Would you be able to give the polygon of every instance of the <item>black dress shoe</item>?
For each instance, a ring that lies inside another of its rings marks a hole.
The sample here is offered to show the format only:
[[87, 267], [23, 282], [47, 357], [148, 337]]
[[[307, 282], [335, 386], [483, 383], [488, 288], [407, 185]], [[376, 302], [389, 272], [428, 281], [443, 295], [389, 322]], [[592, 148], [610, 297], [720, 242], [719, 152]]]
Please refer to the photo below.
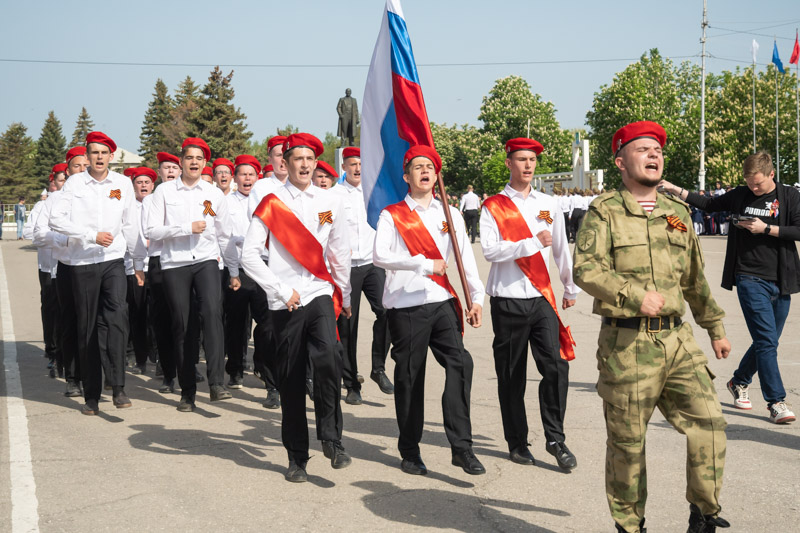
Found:
[[72, 381], [68, 381], [66, 384], [65, 397], [79, 397], [83, 395], [79, 382]]
[[428, 471], [425, 465], [422, 460], [420, 455], [418, 455], [414, 458], [409, 459], [403, 458], [401, 462], [401, 470], [407, 474], [416, 475], [426, 475]]
[[371, 373], [371, 379], [377, 383], [381, 391], [385, 394], [394, 394], [394, 387], [392, 383], [384, 371], [380, 371]]
[[196, 383], [201, 383], [205, 381], [205, 377], [195, 368], [195, 377]]
[[192, 412], [196, 409], [194, 398], [192, 397], [188, 397], [182, 396], [178, 405], [176, 409], [180, 412]]
[[243, 381], [242, 377], [238, 376], [231, 375], [227, 387], [229, 389], [243, 389]]
[[331, 460], [331, 466], [335, 469], [340, 469], [349, 466], [352, 462], [350, 457], [343, 448], [340, 441], [322, 441], [322, 448], [325, 457]]
[[360, 392], [354, 389], [348, 389], [347, 394], [345, 398], [345, 403], [352, 405], [361, 405], [363, 401]]
[[280, 395], [277, 389], [267, 389], [267, 396], [266, 400], [262, 404], [262, 406], [267, 409], [277, 409], [281, 407]]
[[134, 375], [138, 375], [143, 373], [141, 367], [135, 365], [127, 367], [128, 372]]
[[164, 374], [161, 364], [160, 365], [160, 362], [156, 364], [155, 376], [158, 377], [162, 377]]
[[98, 400], [92, 399], [87, 399], [85, 404], [81, 407], [81, 413], [84, 415], [93, 416], [98, 414], [99, 412]]
[[452, 465], [459, 466], [467, 473], [473, 475], [478, 475], [483, 474], [486, 472], [483, 466], [474, 454], [471, 449], [460, 452], [453, 453], [452, 458]]
[[232, 398], [232, 394], [228, 391], [220, 384], [210, 385], [210, 401], [214, 402], [217, 401], [224, 400]]
[[292, 460], [290, 460], [288, 469], [285, 475], [285, 479], [290, 482], [296, 483], [300, 483], [308, 481], [307, 474], [305, 468], [307, 463], [303, 463], [299, 464]]
[[573, 470], [577, 465], [577, 461], [575, 457], [563, 442], [556, 442], [552, 444], [548, 443], [546, 446], [546, 451], [555, 457], [559, 467], [565, 470]]
[[525, 465], [535, 465], [535, 460], [529, 450], [527, 446], [519, 446], [510, 452], [509, 456], [512, 461], [518, 464]]
[[174, 393], [175, 391], [174, 379], [163, 378], [162, 383], [158, 390], [159, 393]]
[[121, 390], [113, 395], [113, 403], [116, 408], [128, 408], [132, 406], [132, 402], [126, 394], [124, 390]]

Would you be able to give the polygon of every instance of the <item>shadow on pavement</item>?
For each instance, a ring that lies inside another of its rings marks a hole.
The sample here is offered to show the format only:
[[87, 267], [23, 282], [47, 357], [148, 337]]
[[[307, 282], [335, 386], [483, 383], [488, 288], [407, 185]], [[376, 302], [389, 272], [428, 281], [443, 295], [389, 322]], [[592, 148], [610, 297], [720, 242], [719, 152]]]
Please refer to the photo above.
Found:
[[358, 481], [352, 485], [370, 492], [361, 497], [365, 507], [376, 515], [384, 519], [421, 528], [438, 528], [459, 531], [466, 533], [481, 533], [492, 530], [505, 531], [518, 531], [549, 532], [553, 531], [504, 513], [502, 509], [535, 513], [543, 513], [560, 517], [569, 516], [568, 512], [562, 510], [539, 507], [527, 504], [491, 499], [482, 499], [472, 495], [436, 489], [420, 489], [404, 490], [389, 482], [375, 481]]
[[729, 424], [726, 431], [727, 440], [732, 441], [742, 440], [748, 441], [795, 450], [800, 450], [800, 436], [786, 431], [779, 431], [761, 428], [754, 426], [748, 426], [736, 424]]

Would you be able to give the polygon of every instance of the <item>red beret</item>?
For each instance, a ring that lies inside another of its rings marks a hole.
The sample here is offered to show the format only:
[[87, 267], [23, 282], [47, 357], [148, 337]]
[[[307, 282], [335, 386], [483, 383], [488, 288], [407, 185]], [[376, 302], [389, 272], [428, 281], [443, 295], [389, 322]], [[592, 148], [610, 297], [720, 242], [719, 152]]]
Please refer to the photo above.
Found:
[[263, 168], [263, 172], [265, 173], [270, 172], [274, 172], [273, 165], [269, 164], [268, 164]]
[[316, 169], [322, 170], [323, 171], [335, 178], [338, 178], [339, 176], [329, 164], [325, 162], [320, 160], [321, 161], [317, 161], [317, 165]]
[[208, 166], [205, 166], [202, 170], [201, 175], [206, 175], [213, 176], [213, 171], [212, 167]]
[[434, 163], [436, 173], [440, 172], [442, 168], [442, 162], [440, 157], [434, 148], [426, 145], [417, 145], [410, 148], [405, 154], [403, 161], [403, 167], [405, 168], [415, 157], [425, 157]]
[[516, 138], [508, 140], [505, 144], [505, 152], [508, 154], [521, 150], [533, 151], [538, 155], [542, 153], [543, 149], [543, 145], [534, 139], [524, 138]]
[[621, 128], [614, 134], [612, 142], [612, 153], [616, 156], [622, 147], [636, 139], [643, 138], [650, 138], [656, 140], [662, 148], [666, 144], [667, 136], [666, 132], [662, 126], [657, 123], [650, 121], [639, 121], [627, 125]]
[[229, 159], [225, 158], [218, 158], [216, 159], [215, 159], [212, 165], [213, 171], [214, 169], [215, 171], [218, 166], [227, 166], [230, 170], [232, 173], [234, 170], [234, 165]]
[[86, 146], [77, 146], [72, 148], [67, 151], [65, 159], [67, 163], [73, 158], [77, 156], [86, 156]]
[[211, 151], [207, 143], [203, 139], [194, 137], [189, 137], [184, 140], [182, 145], [182, 149], [186, 148], [186, 147], [191, 145], [199, 147], [203, 152], [206, 161], [211, 161]]
[[171, 162], [180, 165], [180, 159], [176, 156], [169, 153], [163, 152], [157, 152], [157, 160], [159, 164], [165, 162]]
[[128, 167], [123, 170], [123, 174], [124, 176], [132, 178], [135, 174], [137, 170], [137, 167]]
[[56, 173], [61, 173], [66, 172], [67, 168], [67, 163], [58, 163], [52, 167], [52, 172], [58, 174]]
[[360, 148], [356, 147], [346, 147], [345, 149], [344, 147], [342, 154], [342, 158], [345, 159], [351, 157], [361, 157], [360, 150]]
[[97, 131], [93, 131], [88, 134], [86, 138], [86, 143], [87, 147], [90, 143], [98, 143], [106, 145], [112, 153], [116, 151], [117, 147], [115, 143], [112, 139], [102, 132]]
[[313, 150], [317, 158], [325, 151], [322, 143], [319, 139], [312, 135], [307, 133], [297, 133], [288, 136], [283, 144], [283, 153], [285, 154], [293, 148], [301, 147], [305, 147]]
[[135, 171], [131, 177], [132, 181], [139, 177], [144, 176], [149, 177], [154, 183], [157, 179], [157, 174], [154, 170], [147, 167], [138, 167], [134, 169]]
[[255, 170], [257, 174], [261, 171], [261, 165], [255, 157], [251, 155], [244, 154], [236, 157], [235, 160], [235, 167], [237, 168], [241, 165], [248, 165], [252, 166]]
[[269, 139], [268, 143], [267, 144], [268, 152], [270, 152], [272, 148], [278, 145], [283, 145], [286, 139], [286, 137], [281, 135], [276, 135]]

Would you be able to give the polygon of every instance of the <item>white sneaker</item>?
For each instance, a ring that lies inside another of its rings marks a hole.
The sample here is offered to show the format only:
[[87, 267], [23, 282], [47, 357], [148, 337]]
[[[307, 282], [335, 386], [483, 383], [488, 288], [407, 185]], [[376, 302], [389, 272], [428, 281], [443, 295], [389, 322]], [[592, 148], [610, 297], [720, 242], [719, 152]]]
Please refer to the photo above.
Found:
[[770, 413], [769, 418], [770, 421], [777, 424], [784, 424], [792, 422], [796, 419], [795, 415], [788, 407], [785, 401], [780, 401], [772, 404], [769, 408]]
[[733, 404], [735, 408], [746, 410], [752, 409], [752, 407], [748, 392], [749, 386], [734, 384], [731, 378], [727, 384], [727, 388], [731, 393], [733, 397]]

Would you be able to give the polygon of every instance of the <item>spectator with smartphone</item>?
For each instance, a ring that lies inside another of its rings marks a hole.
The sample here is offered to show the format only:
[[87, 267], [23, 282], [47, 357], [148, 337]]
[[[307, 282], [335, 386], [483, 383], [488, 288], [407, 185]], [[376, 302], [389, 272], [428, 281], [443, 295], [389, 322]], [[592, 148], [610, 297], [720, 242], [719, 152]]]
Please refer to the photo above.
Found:
[[735, 408], [752, 409], [748, 388], [754, 375], [758, 373], [764, 399], [769, 410], [769, 420], [780, 425], [796, 420], [785, 400], [786, 395], [779, 369], [777, 357], [778, 342], [790, 307], [790, 294], [800, 292], [800, 261], [795, 242], [800, 240], [800, 193], [795, 188], [775, 182], [772, 158], [766, 151], [760, 151], [744, 159], [743, 173], [746, 184], [718, 196], [704, 197], [662, 180], [664, 189], [690, 204], [709, 213], [727, 211], [731, 213], [732, 223], [728, 238], [721, 286], [731, 291], [734, 284], [752, 341], [727, 387], [733, 396]]

